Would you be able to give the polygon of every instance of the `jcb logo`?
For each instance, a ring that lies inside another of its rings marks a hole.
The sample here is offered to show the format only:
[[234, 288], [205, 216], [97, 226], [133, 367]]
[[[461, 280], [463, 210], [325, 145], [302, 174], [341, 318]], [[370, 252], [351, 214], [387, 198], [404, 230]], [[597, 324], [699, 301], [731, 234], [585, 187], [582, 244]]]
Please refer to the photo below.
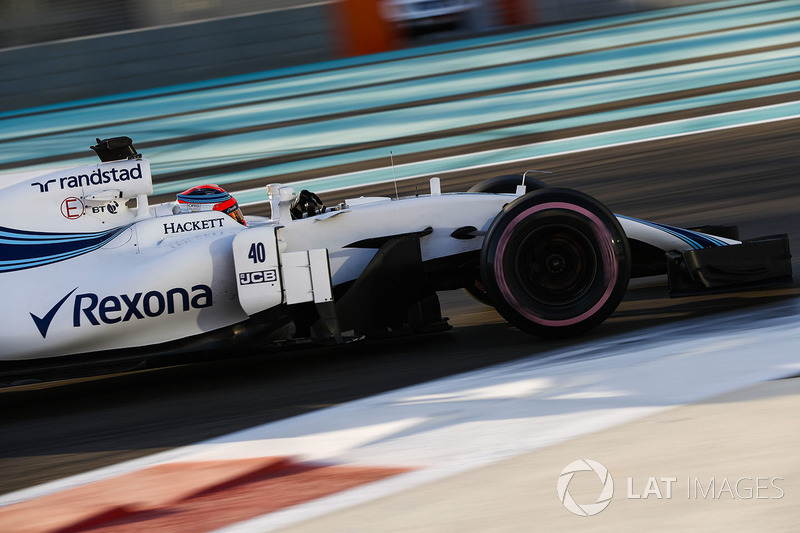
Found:
[[275, 282], [277, 281], [277, 273], [275, 269], [271, 269], [269, 270], [240, 273], [239, 276], [239, 284], [244, 285]]

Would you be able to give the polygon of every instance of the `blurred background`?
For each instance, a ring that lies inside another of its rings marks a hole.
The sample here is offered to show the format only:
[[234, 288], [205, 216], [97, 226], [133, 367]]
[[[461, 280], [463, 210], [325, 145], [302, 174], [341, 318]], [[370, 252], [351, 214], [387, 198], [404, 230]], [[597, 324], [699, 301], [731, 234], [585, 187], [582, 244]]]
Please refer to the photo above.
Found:
[[[17, 170], [84, 165], [97, 160], [88, 147], [96, 137], [129, 136], [152, 164], [155, 180], [154, 201], [171, 201], [179, 191], [200, 183], [218, 183], [233, 193], [248, 215], [268, 214], [264, 184], [278, 182], [319, 192], [328, 205], [356, 196], [395, 195], [394, 175], [401, 194], [425, 193], [431, 176], [442, 176], [443, 191], [462, 191], [488, 177], [538, 168], [548, 184], [585, 190], [619, 213], [686, 227], [714, 224], [738, 224], [743, 238], [788, 232], [795, 251], [800, 249], [800, 149], [800, 2], [793, 0], [356, 0], [293, 2], [286, 0], [0, 0], [0, 174]], [[283, 361], [261, 351], [239, 359], [0, 395], [0, 493], [402, 387], [578, 345], [599, 346], [618, 335], [635, 334], [643, 351], [657, 337], [672, 341], [681, 325], [696, 333], [745, 332], [763, 319], [787, 314], [783, 301], [797, 302], [798, 283], [782, 289], [669, 300], [660, 284], [634, 286], [610, 321], [580, 340], [543, 344], [512, 328], [493, 310], [456, 291], [442, 296], [443, 311], [454, 327], [453, 335], [289, 354]], [[577, 457], [595, 457], [615, 472], [638, 476], [701, 472], [698, 465], [719, 464], [709, 475], [723, 476], [725, 464], [741, 466], [756, 457], [784, 462], [796, 445], [797, 425], [786, 424], [785, 409], [763, 409], [745, 420], [739, 398], [720, 401], [720, 417], [685, 416], [699, 427], [680, 428], [675, 419], [644, 426], [640, 436], [608, 438], [607, 449], [626, 457], [606, 463], [597, 442], [549, 460], [550, 471], [536, 465], [513, 469], [523, 475], [542, 471], [542, 481], [523, 480], [519, 486], [542, 488], [557, 513], [568, 515], [555, 498], [555, 479], [563, 466]], [[541, 525], [541, 509], [525, 491], [514, 491], [528, 500], [503, 514]], [[720, 515], [741, 520], [713, 505], [693, 508], [719, 530]], [[792, 476], [786, 465], [757, 464], [745, 473]], [[795, 529], [794, 511], [768, 513], [787, 531]], [[458, 511], [467, 519], [491, 506], [481, 503]], [[738, 507], [755, 515], [761, 526], [766, 514], [754, 505]], [[610, 361], [592, 349], [575, 359]], [[663, 400], [635, 396], [645, 408]], [[730, 321], [722, 311], [742, 312], [744, 319]], [[661, 519], [683, 516], [663, 506]], [[503, 405], [484, 411], [502, 420]], [[647, 456], [625, 464], [632, 450]], [[797, 509], [796, 491], [783, 501]], [[753, 453], [768, 434], [770, 446]], [[692, 388], [675, 378], [674, 389]], [[638, 447], [648, 436], [659, 442]]]
[[425, 43], [536, 25], [545, 25], [702, 2], [690, 0], [241, 0], [121, 0], [110, 2], [93, 0], [2, 0], [0, 4], [0, 111], [292, 66], [350, 56], [394, 50]]

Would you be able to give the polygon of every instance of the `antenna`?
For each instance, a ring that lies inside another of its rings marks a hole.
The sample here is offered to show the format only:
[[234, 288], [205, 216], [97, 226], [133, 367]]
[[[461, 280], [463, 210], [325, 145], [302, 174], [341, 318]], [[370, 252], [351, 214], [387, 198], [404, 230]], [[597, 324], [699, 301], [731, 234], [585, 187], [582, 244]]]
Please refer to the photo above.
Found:
[[548, 171], [532, 170], [526, 170], [522, 176], [522, 183], [516, 187], [515, 195], [520, 196], [526, 194], [527, 188], [525, 185], [525, 181], [526, 177], [529, 172], [538, 173], [544, 173], [548, 174], [552, 173]]
[[390, 151], [390, 158], [392, 169], [393, 178], [396, 197], [396, 199], [399, 199], [398, 189], [393, 160], [393, 154], [391, 150]]
[[525, 179], [527, 175], [528, 172], [538, 173], [548, 174], [553, 173], [549, 171], [535, 170], [526, 170], [523, 175], [522, 178], [522, 184], [524, 187], [525, 183]]

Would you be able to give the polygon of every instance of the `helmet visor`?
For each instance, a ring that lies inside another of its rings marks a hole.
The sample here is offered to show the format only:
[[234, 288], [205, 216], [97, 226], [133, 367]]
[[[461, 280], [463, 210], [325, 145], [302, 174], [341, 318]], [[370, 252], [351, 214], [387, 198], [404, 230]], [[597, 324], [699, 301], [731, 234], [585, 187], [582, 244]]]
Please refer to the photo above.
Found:
[[241, 224], [246, 226], [246, 223], [243, 214], [241, 210], [237, 204], [232, 211], [227, 211], [225, 212], [235, 220]]
[[232, 196], [227, 201], [214, 205], [214, 210], [220, 211], [231, 216], [235, 220], [241, 224], [246, 226], [246, 223], [243, 214], [236, 201]]

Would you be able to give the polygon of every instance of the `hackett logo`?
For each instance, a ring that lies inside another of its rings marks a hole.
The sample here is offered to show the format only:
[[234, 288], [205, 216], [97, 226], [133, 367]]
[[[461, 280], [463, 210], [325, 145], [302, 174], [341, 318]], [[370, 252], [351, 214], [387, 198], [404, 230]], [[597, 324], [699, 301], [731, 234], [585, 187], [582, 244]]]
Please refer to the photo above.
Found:
[[142, 174], [141, 163], [137, 163], [135, 167], [118, 169], [114, 168], [102, 171], [98, 169], [88, 174], [82, 174], [71, 176], [65, 176], [58, 178], [52, 178], [44, 183], [36, 182], [31, 183], [31, 186], [38, 186], [40, 193], [50, 192], [50, 186], [56, 183], [60, 190], [71, 189], [93, 185], [99, 185], [114, 182], [119, 182], [142, 179]]
[[181, 223], [164, 223], [164, 234], [173, 234], [208, 229], [223, 227], [224, 218], [198, 221], [192, 221]]

